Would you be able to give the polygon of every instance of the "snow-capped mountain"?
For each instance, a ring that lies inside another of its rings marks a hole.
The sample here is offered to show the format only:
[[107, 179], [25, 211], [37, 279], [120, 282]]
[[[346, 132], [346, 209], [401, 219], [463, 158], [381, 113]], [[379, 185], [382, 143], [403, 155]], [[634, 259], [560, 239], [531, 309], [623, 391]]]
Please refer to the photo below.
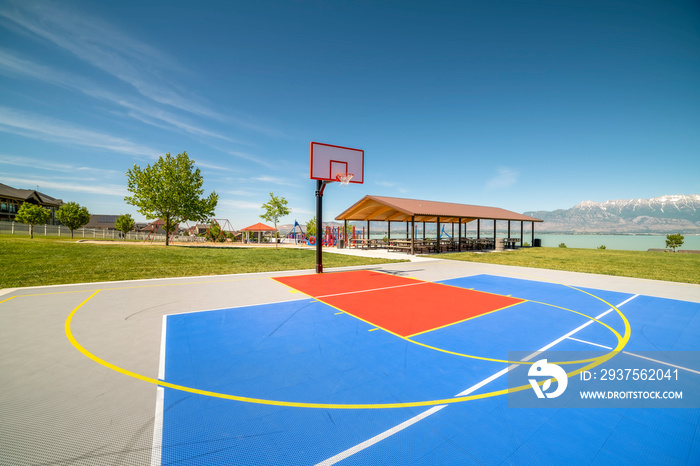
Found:
[[540, 218], [545, 221], [538, 229], [542, 231], [584, 233], [654, 233], [665, 234], [677, 232], [686, 233], [700, 233], [700, 195], [668, 195], [647, 199], [611, 200], [603, 202], [584, 201], [571, 208], [552, 211], [525, 212], [525, 214]]

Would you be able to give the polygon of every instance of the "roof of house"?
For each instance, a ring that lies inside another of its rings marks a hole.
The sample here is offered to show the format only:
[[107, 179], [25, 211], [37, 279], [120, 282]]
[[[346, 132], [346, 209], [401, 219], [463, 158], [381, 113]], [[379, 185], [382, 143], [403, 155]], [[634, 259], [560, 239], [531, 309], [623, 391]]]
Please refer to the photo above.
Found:
[[441, 223], [466, 223], [476, 219], [503, 220], [542, 222], [542, 220], [500, 208], [463, 204], [389, 197], [367, 195], [335, 218], [336, 220], [375, 221], [394, 221], [407, 222], [413, 219], [417, 222], [437, 222], [438, 216]]
[[57, 199], [35, 190], [21, 189], [14, 188], [0, 183], [0, 197], [2, 197], [24, 201], [28, 201], [32, 200], [42, 205], [59, 206], [63, 204], [62, 199]]
[[277, 231], [277, 229], [273, 227], [259, 223], [241, 229], [241, 231], [256, 231], [254, 232], [261, 231]]
[[[145, 226], [139, 229], [139, 231], [153, 231], [158, 229], [159, 228], [164, 229], [165, 227], [165, 220], [160, 218], [149, 223]], [[179, 224], [177, 223], [172, 223], [176, 230], [179, 226]]]
[[116, 221], [120, 215], [111, 215], [91, 214], [89, 223], [85, 225], [85, 228], [115, 228]]

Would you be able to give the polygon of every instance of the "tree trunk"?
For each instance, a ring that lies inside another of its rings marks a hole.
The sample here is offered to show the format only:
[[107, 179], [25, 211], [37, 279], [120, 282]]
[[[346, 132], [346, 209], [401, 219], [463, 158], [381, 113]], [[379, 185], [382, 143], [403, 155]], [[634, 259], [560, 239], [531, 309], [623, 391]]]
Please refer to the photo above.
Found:
[[30, 239], [33, 239], [33, 226], [34, 225], [30, 224]]
[[75, 238], [74, 237], [74, 231], [73, 229], [69, 230], [71, 231], [71, 239]]
[[168, 246], [169, 244], [169, 240], [170, 222], [170, 218], [168, 217], [166, 217], [165, 222], [165, 234], [166, 236], [165, 241], [165, 245]]

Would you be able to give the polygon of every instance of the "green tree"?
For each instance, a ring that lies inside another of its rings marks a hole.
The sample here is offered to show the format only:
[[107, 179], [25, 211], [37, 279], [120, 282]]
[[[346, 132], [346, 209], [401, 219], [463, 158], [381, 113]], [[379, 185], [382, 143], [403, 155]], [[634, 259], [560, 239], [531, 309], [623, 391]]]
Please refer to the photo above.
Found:
[[87, 208], [82, 206], [75, 202], [70, 202], [65, 204], [64, 204], [57, 210], [56, 215], [57, 218], [61, 223], [69, 228], [71, 232], [71, 239], [73, 239], [74, 234], [74, 230], [82, 227], [89, 223], [90, 219], [90, 214]]
[[677, 234], [670, 234], [666, 236], [666, 247], [672, 248], [675, 253], [675, 249], [683, 245], [684, 240], [684, 236], [679, 233]]
[[306, 223], [306, 237], [315, 236], [316, 234], [316, 217], [314, 217]]
[[215, 242], [224, 242], [226, 237], [225, 231], [224, 233], [217, 221], [212, 221], [210, 228], [206, 231], [206, 236], [210, 241]]
[[[290, 214], [291, 210], [287, 206], [287, 201], [285, 198], [276, 196], [272, 193], [270, 193], [270, 200], [260, 207], [265, 210], [264, 214], [260, 215], [261, 218], [268, 222], [273, 222], [275, 229], [277, 229], [277, 224], [280, 218]], [[280, 232], [276, 232], [276, 236], [278, 236]], [[276, 241], [276, 248], [278, 247], [278, 243]]]
[[120, 216], [119, 216], [115, 222], [115, 228], [123, 234], [126, 239], [126, 234], [134, 229], [135, 223], [134, 219], [132, 218], [130, 214], [125, 214]]
[[51, 215], [50, 211], [38, 205], [27, 203], [25, 201], [19, 209], [15, 217], [15, 221], [26, 224], [29, 224], [30, 228], [30, 238], [33, 238], [33, 229], [34, 225], [45, 224], [49, 219]]
[[[194, 167], [195, 162], [188, 157], [187, 153], [183, 152], [174, 157], [167, 153], [165, 158], [161, 156], [157, 162], [143, 169], [137, 165], [127, 171], [128, 189], [134, 195], [125, 197], [126, 202], [137, 207], [139, 212], [149, 219], [161, 218], [165, 221], [164, 229], [168, 232], [172, 232], [176, 224], [188, 221], [204, 222], [213, 216], [218, 200], [218, 196], [214, 191], [207, 197], [201, 197], [204, 192], [202, 188], [203, 180], [200, 170]], [[169, 235], [166, 233], [166, 247], [169, 243]]]

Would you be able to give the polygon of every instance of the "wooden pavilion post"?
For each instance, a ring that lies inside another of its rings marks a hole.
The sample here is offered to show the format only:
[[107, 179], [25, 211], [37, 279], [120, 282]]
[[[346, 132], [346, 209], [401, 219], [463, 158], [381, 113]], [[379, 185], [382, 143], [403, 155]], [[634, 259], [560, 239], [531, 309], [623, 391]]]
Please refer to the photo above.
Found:
[[496, 250], [497, 234], [497, 221], [495, 218], [494, 220], [493, 234], [494, 242], [494, 250]]
[[391, 222], [389, 219], [387, 222], [388, 226], [387, 231], [387, 243], [390, 242], [391, 238]]
[[344, 242], [343, 246], [344, 248], [348, 248], [348, 243], [347, 232], [348, 230], [347, 219], [344, 219], [344, 223], [342, 235], [343, 241]]
[[414, 214], [411, 218], [411, 247], [410, 251], [411, 255], [415, 255], [415, 216]]
[[524, 221], [521, 220], [520, 237], [520, 243], [521, 247], [523, 246], [523, 242], [524, 236], [523, 237], [524, 230], [523, 225], [524, 227]]
[[458, 252], [461, 252], [462, 240], [462, 218], [458, 218], [459, 231], [458, 238]]
[[426, 237], [425, 221], [423, 221], [422, 224], [422, 231], [423, 241], [425, 241]]
[[534, 246], [534, 226], [535, 222], [533, 220], [531, 223], [531, 245]]
[[480, 219], [477, 219], [477, 239], [480, 239]]
[[440, 218], [438, 215], [437, 220], [436, 240], [436, 243], [437, 253], [441, 253], [441, 242], [440, 223]]

